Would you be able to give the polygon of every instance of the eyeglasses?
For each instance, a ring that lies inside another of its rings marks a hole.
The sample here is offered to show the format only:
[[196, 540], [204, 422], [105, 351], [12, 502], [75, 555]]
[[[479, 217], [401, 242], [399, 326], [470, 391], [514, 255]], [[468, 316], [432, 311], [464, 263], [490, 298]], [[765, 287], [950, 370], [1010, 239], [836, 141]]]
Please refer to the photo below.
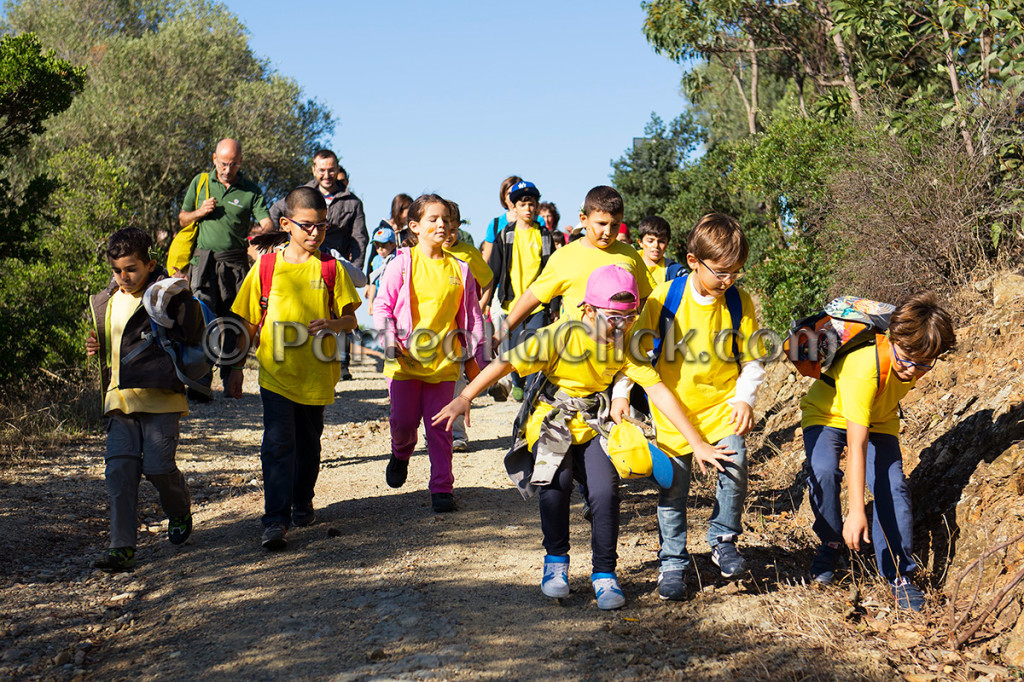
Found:
[[698, 262], [702, 265], [715, 277], [722, 282], [732, 281], [737, 282], [741, 281], [747, 274], [741, 271], [733, 272], [719, 272], [711, 269], [704, 261], [697, 257]]
[[609, 315], [599, 309], [595, 309], [599, 317], [610, 327], [617, 330], [625, 329], [637, 319], [639, 314], [635, 313], [624, 315]]
[[912, 370], [916, 368], [926, 372], [934, 368], [935, 360], [931, 364], [923, 363], [919, 363], [900, 357], [894, 345], [893, 350], [893, 356], [900, 367], [906, 369]]
[[312, 223], [305, 223], [288, 218], [287, 219], [308, 234], [312, 234], [314, 230], [318, 230], [321, 232], [325, 232], [328, 226], [328, 222]]

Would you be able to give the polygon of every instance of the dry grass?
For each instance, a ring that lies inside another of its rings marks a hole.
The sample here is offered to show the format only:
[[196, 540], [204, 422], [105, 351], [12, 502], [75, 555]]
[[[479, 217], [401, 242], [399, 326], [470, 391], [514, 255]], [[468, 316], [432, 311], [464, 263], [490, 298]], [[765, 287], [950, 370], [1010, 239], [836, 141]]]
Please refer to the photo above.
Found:
[[100, 422], [101, 405], [98, 384], [95, 378], [80, 370], [69, 370], [59, 374], [43, 371], [32, 380], [23, 380], [21, 384], [5, 388], [0, 394], [0, 467], [6, 467], [52, 450], [97, 428]]
[[915, 290], [932, 289], [945, 298], [962, 314], [972, 312], [978, 301], [959, 295], [1004, 266], [1018, 265], [1024, 242], [1020, 199], [1024, 194], [1024, 184], [1019, 173], [1008, 172], [1004, 165], [1012, 130], [1020, 128], [1012, 111], [987, 111], [974, 119], [973, 138], [980, 141], [974, 154], [968, 153], [958, 128], [934, 126], [929, 135], [893, 135], [882, 128], [881, 121], [867, 117], [859, 128], [848, 166], [833, 176], [830, 189], [834, 202], [820, 238], [831, 248], [842, 245], [845, 253], [835, 278], [836, 287], [881, 300], [898, 300]]

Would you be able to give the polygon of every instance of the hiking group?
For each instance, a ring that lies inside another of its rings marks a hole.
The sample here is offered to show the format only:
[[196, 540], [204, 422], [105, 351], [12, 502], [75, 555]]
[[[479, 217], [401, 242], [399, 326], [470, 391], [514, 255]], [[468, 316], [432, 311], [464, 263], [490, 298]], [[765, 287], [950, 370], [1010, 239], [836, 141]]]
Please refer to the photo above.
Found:
[[[232, 139], [217, 144], [213, 171], [196, 175], [185, 196], [166, 271], [153, 260], [149, 235], [134, 227], [111, 234], [106, 251], [114, 278], [91, 302], [96, 329], [87, 339], [87, 351], [101, 358], [107, 426], [106, 479], [111, 505], [111, 544], [94, 565], [109, 571], [130, 570], [136, 563], [137, 493], [142, 474], [157, 487], [172, 544], [184, 543], [192, 531], [189, 491], [175, 461], [180, 416], [189, 413], [186, 395], [208, 401], [210, 377], [195, 381], [185, 374], [173, 349], [200, 344], [216, 326], [225, 396], [241, 398], [246, 355], [254, 349], [263, 411], [261, 457], [264, 492], [261, 545], [271, 551], [284, 549], [290, 528], [315, 523], [314, 490], [318, 474], [325, 405], [333, 403], [336, 383], [347, 378], [360, 286], [371, 310], [390, 402], [391, 454], [383, 476], [391, 488], [402, 488], [422, 424], [430, 466], [428, 487], [434, 512], [455, 512], [453, 451], [469, 449], [470, 403], [482, 393], [522, 401], [505, 467], [521, 495], [539, 499], [543, 548], [541, 591], [554, 599], [569, 595], [570, 495], [579, 488], [591, 528], [591, 580], [599, 609], [616, 609], [626, 602], [616, 576], [621, 477], [653, 474], [659, 489], [657, 516], [661, 544], [657, 594], [668, 601], [688, 599], [687, 502], [693, 465], [718, 477], [707, 537], [713, 562], [725, 578], [740, 578], [749, 568], [738, 547], [749, 476], [745, 437], [754, 425], [754, 403], [771, 353], [758, 329], [754, 301], [740, 286], [748, 243], [737, 220], [715, 212], [701, 217], [685, 237], [685, 263], [669, 260], [670, 224], [654, 215], [635, 226], [635, 247], [623, 222], [623, 197], [608, 185], [589, 190], [572, 233], [558, 231], [559, 214], [533, 184], [511, 175], [499, 187], [503, 213], [492, 221], [479, 251], [463, 230], [458, 204], [435, 194], [395, 196], [389, 217], [368, 236], [361, 202], [347, 190], [347, 177], [333, 152], [321, 150], [313, 158], [314, 181], [294, 189], [268, 210], [259, 188], [240, 172], [241, 146]], [[925, 597], [913, 583], [912, 516], [899, 445], [900, 400], [955, 342], [951, 318], [929, 292], [911, 295], [897, 307], [847, 296], [797, 324], [785, 347], [801, 372], [817, 378], [801, 403], [811, 509], [820, 545], [809, 568], [813, 581], [832, 582], [845, 546], [873, 543], [878, 568], [900, 608], [921, 610]], [[842, 516], [840, 457], [845, 449], [849, 510]], [[865, 512], [865, 485], [874, 497], [872, 529]]]

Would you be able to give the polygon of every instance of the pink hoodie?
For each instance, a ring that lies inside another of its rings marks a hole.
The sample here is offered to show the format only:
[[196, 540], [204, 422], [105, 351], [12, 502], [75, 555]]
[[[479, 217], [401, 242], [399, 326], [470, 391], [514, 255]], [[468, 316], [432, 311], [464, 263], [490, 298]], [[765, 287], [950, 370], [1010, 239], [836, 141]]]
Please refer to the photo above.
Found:
[[[399, 249], [394, 257], [387, 265], [378, 282], [378, 289], [373, 308], [374, 325], [382, 335], [381, 342], [385, 349], [396, 343], [405, 349], [413, 330], [409, 272], [411, 265], [411, 255], [409, 249]], [[461, 339], [468, 355], [475, 356], [483, 341], [483, 323], [478, 299], [476, 282], [466, 263], [455, 259], [459, 265], [463, 284], [463, 297], [456, 315], [456, 327], [466, 334]]]

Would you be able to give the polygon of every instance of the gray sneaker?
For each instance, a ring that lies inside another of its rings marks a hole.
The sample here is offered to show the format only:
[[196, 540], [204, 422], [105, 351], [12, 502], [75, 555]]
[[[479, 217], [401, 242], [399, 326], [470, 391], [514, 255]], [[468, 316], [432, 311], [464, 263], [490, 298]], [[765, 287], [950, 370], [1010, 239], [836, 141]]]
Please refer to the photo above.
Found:
[[266, 549], [272, 551], [276, 551], [284, 549], [287, 545], [286, 535], [287, 529], [283, 524], [275, 523], [265, 528], [262, 538], [262, 546]]

